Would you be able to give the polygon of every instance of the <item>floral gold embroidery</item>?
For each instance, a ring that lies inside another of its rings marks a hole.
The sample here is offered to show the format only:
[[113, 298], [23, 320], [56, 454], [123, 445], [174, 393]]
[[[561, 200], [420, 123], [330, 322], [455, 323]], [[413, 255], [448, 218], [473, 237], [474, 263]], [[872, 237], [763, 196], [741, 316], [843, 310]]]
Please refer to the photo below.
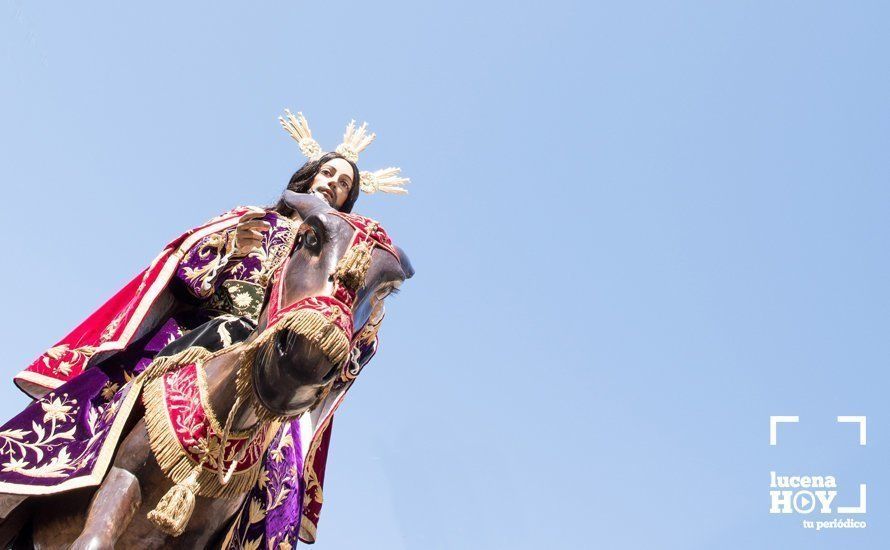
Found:
[[261, 489], [265, 489], [266, 486], [269, 481], [269, 475], [268, 470], [264, 467], [262, 467], [258, 480], [258, 485]]
[[122, 320], [123, 316], [125, 312], [123, 311], [118, 315], [113, 320], [106, 328], [103, 332], [101, 339], [102, 342], [106, 342], [112, 339], [118, 328]]
[[101, 391], [101, 395], [106, 401], [110, 401], [115, 395], [119, 388], [118, 384], [108, 381], [105, 385]]
[[[183, 365], [162, 375], [147, 384], [144, 390], [144, 400], [146, 407], [146, 425], [152, 450], [163, 472], [177, 484], [191, 474], [197, 464], [201, 465], [196, 495], [227, 498], [244, 492], [256, 482], [263, 456], [272, 434], [279, 428], [275, 422], [260, 428], [230, 434], [223, 452], [219, 435], [224, 431], [210, 409], [205, 404], [207, 391], [202, 362]], [[230, 466], [237, 456], [241, 457], [228, 484], [222, 486], [216, 476], [221, 454], [224, 468]]]
[[217, 332], [220, 337], [222, 343], [224, 348], [231, 346], [233, 341], [230, 333], [226, 327], [226, 323], [221, 323], [217, 329]]
[[72, 372], [74, 366], [79, 366], [80, 370], [84, 369], [88, 360], [95, 352], [97, 348], [90, 346], [83, 346], [79, 348], [70, 349], [67, 344], [62, 344], [49, 349], [45, 352], [43, 358], [43, 363], [45, 367], [54, 372], [67, 376]]
[[241, 308], [245, 308], [251, 304], [252, 300], [251, 295], [245, 292], [241, 292], [233, 295], [233, 301], [237, 306]]
[[186, 264], [193, 261], [199, 262], [199, 266], [193, 267], [188, 265], [184, 266], [183, 273], [185, 280], [196, 285], [202, 292], [208, 292], [212, 287], [212, 280], [229, 259], [225, 251], [229, 240], [228, 236], [234, 229], [221, 233], [215, 233], [205, 237], [199, 245], [189, 253], [184, 262]]
[[59, 360], [64, 352], [68, 351], [69, 347], [67, 344], [61, 344], [63, 345], [56, 346], [46, 351], [46, 355], [51, 359], [55, 360]]
[[[65, 445], [65, 441], [73, 440], [75, 431], [74, 412], [78, 400], [68, 398], [68, 393], [57, 396], [51, 393], [38, 402], [44, 414], [42, 423], [32, 422], [31, 430], [17, 429], [0, 431], [0, 456], [7, 459], [2, 465], [2, 472], [12, 472], [29, 477], [42, 478], [64, 477], [66, 472], [75, 468], [73, 459]], [[50, 457], [49, 462], [43, 462], [46, 455]], [[83, 457], [77, 457], [78, 461]]]
[[43, 419], [44, 423], [55, 421], [64, 422], [69, 420], [70, 411], [77, 402], [76, 400], [68, 401], [63, 401], [61, 398], [57, 397], [51, 401], [44, 400], [40, 402], [42, 408], [45, 413]]
[[259, 499], [251, 498], [249, 506], [249, 522], [253, 524], [257, 523], [263, 520], [266, 516], [266, 511], [263, 506]]

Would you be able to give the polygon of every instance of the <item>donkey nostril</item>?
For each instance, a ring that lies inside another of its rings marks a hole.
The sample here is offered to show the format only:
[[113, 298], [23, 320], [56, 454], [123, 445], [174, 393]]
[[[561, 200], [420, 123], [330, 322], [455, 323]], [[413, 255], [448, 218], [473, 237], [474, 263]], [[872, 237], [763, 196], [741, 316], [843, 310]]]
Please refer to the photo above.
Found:
[[276, 336], [274, 341], [275, 343], [275, 351], [277, 352], [278, 356], [283, 358], [286, 354], [287, 347], [286, 342], [287, 344], [286, 331], [280, 331]]

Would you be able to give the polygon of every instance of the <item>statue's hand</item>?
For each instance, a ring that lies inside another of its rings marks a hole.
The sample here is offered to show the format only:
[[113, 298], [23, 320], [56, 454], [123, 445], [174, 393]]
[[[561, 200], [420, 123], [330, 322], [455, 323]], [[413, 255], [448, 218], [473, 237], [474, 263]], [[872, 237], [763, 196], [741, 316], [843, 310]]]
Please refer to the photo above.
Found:
[[244, 257], [262, 246], [263, 238], [263, 234], [271, 229], [271, 225], [267, 222], [260, 219], [266, 215], [266, 211], [251, 211], [241, 216], [235, 229], [234, 244], [232, 256], [237, 257]]

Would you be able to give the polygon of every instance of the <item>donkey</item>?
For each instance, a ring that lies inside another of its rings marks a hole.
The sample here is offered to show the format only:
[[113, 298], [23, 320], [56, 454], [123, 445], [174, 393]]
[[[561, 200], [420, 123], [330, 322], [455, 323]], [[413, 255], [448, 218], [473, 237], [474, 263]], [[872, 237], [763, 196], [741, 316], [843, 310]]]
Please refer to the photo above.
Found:
[[[236, 406], [235, 390], [242, 361], [250, 361], [250, 385], [253, 397], [273, 416], [293, 418], [318, 404], [341, 373], [342, 361], [335, 360], [312, 339], [288, 329], [266, 332], [278, 310], [285, 310], [308, 299], [332, 297], [337, 290], [337, 277], [344, 255], [354, 247], [357, 229], [317, 197], [287, 192], [285, 198], [303, 218], [290, 257], [278, 275], [278, 284], [267, 296], [256, 329], [242, 345], [255, 347], [255, 353], [243, 354], [241, 344], [214, 355], [204, 363], [208, 393], [208, 404], [218, 418], [226, 418], [235, 409], [231, 419], [232, 432], [246, 430], [258, 422], [256, 408]], [[197, 497], [193, 515], [181, 535], [174, 537], [158, 529], [146, 516], [172, 486], [152, 452], [145, 418], [140, 418], [121, 442], [110, 469], [100, 486], [90, 491], [73, 491], [37, 499], [32, 518], [32, 543], [35, 548], [93, 549], [118, 547], [143, 548], [200, 548], [220, 542], [229, 521], [240, 508], [245, 495], [223, 498]], [[399, 248], [368, 247], [370, 264], [365, 265], [351, 305], [352, 330], [357, 333], [381, 307], [384, 299], [415, 273], [406, 255]]]

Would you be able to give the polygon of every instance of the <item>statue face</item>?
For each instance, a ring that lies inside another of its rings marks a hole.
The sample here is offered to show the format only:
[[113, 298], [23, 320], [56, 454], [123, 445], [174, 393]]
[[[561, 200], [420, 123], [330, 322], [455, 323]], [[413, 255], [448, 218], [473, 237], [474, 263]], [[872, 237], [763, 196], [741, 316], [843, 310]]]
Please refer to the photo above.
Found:
[[346, 201], [353, 184], [353, 168], [346, 160], [339, 158], [334, 158], [323, 164], [312, 181], [309, 192], [320, 197], [333, 207], [339, 210]]

